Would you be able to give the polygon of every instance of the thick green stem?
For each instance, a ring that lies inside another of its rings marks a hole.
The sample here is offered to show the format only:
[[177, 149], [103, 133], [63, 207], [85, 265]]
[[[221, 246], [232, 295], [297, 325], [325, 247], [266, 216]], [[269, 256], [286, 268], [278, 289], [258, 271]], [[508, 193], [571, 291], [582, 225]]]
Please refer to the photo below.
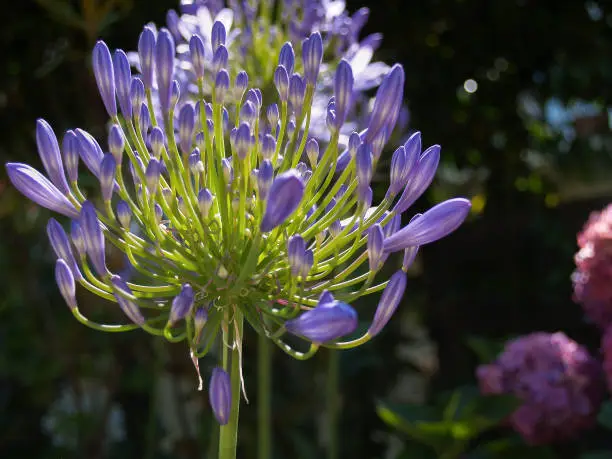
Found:
[[233, 345], [228, 359], [224, 359], [224, 368], [230, 376], [231, 384], [231, 397], [232, 403], [229, 421], [226, 425], [220, 427], [219, 450], [218, 459], [236, 459], [238, 432], [239, 411], [241, 392], [241, 361], [243, 330], [243, 314], [237, 307], [234, 314], [233, 322], [226, 322], [229, 340], [228, 344]]
[[338, 459], [339, 455], [338, 435], [339, 393], [340, 353], [335, 350], [329, 350], [328, 355], [328, 368], [326, 393], [327, 423], [327, 431], [328, 435], [327, 442], [327, 459]]
[[271, 372], [272, 344], [270, 340], [264, 333], [257, 335], [259, 336], [258, 349], [258, 455], [258, 459], [271, 459], [272, 455], [271, 446]]

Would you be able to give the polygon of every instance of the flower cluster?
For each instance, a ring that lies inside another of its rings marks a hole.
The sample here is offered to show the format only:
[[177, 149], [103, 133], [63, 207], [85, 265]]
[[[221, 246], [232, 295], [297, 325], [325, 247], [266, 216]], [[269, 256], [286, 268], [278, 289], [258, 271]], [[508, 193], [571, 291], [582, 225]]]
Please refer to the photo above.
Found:
[[[323, 148], [311, 134], [312, 107], [324, 55], [323, 35], [313, 32], [301, 44], [301, 59], [297, 58], [290, 42], [281, 46], [270, 81], [261, 88], [248, 86], [257, 72], [234, 67], [227, 44], [231, 35], [220, 19], [204, 32], [195, 28], [186, 46], [177, 47], [171, 31], [144, 28], [138, 46], [140, 74], [133, 76], [127, 54], [118, 49], [112, 54], [104, 42], [98, 42], [93, 51], [93, 69], [99, 92], [110, 119], [106, 150], [83, 129], [68, 130], [63, 137], [62, 148], [48, 122], [37, 121], [36, 142], [47, 177], [26, 164], [10, 163], [6, 166], [12, 184], [30, 200], [71, 219], [69, 235], [58, 221], [50, 218], [47, 233], [57, 257], [55, 280], [74, 316], [81, 322], [100, 331], [143, 330], [173, 342], [186, 341], [195, 363], [222, 334], [224, 368], [228, 368], [227, 349], [241, 350], [243, 319], [296, 359], [312, 357], [319, 347], [350, 348], [366, 342], [381, 331], [396, 309], [406, 288], [406, 272], [419, 247], [444, 237], [460, 226], [471, 209], [468, 199], [450, 199], [413, 218], [402, 228], [401, 216], [428, 189], [437, 168], [441, 149], [436, 144], [422, 152], [420, 134], [416, 133], [392, 154], [389, 187], [383, 200], [373, 207], [370, 183], [385, 143], [399, 118], [405, 74], [401, 66], [394, 65], [381, 82], [365, 130], [352, 132], [344, 146], [339, 139], [355, 94], [355, 74], [349, 61], [341, 60], [333, 72], [333, 95], [327, 102], [323, 118], [330, 140]], [[76, 296], [76, 284], [118, 305], [131, 323], [112, 325], [93, 322], [80, 312]], [[370, 328], [359, 338], [338, 343], [338, 339], [355, 331], [358, 313], [349, 305], [360, 296], [384, 290]], [[231, 401], [228, 375], [219, 367], [211, 381], [211, 403], [220, 423], [226, 422]], [[133, 267], [133, 279], [110, 271], [105, 260], [108, 245], [124, 253]], [[98, 179], [100, 196], [86, 196], [79, 184], [80, 162]], [[402, 267], [387, 280], [376, 279], [389, 254], [404, 251]], [[194, 79], [184, 82], [177, 80], [177, 63], [189, 62]], [[304, 351], [295, 350], [285, 339], [288, 332], [309, 343]], [[241, 366], [232, 356], [232, 371]]]
[[[276, 60], [279, 53], [287, 56], [314, 32], [319, 32], [322, 38], [324, 59], [320, 66], [316, 90], [311, 105], [312, 117], [309, 130], [310, 136], [328, 141], [330, 137], [325, 122], [327, 104], [333, 93], [334, 70], [337, 63], [343, 58], [351, 65], [354, 79], [351, 98], [346, 120], [341, 128], [341, 141], [358, 127], [357, 115], [365, 113], [370, 99], [365, 92], [378, 86], [391, 67], [381, 62], [372, 62], [372, 57], [382, 40], [382, 35], [378, 33], [372, 34], [360, 40], [359, 35], [369, 16], [369, 8], [361, 8], [351, 16], [346, 10], [344, 0], [305, 0], [279, 1], [269, 0], [242, 2], [228, 0], [228, 9], [222, 0], [182, 0], [179, 12], [170, 9], [167, 15], [167, 26], [175, 41], [177, 52], [174, 75], [181, 85], [182, 90], [197, 100], [201, 89], [206, 96], [212, 95], [216, 67], [212, 65], [214, 60], [224, 59], [229, 61], [228, 68], [240, 68], [246, 71], [251, 78], [251, 84], [266, 91], [273, 81]], [[203, 56], [204, 71], [206, 76], [200, 89], [197, 83], [197, 73], [191, 58], [189, 43], [193, 35], [198, 35], [204, 43]], [[128, 59], [138, 69], [142, 69], [139, 52], [129, 52]], [[295, 71], [303, 73], [304, 69], [300, 60], [295, 60]], [[223, 32], [224, 48], [215, 46]], [[216, 21], [224, 25], [223, 30], [211, 27]], [[154, 34], [156, 29], [154, 24], [148, 26]], [[140, 43], [139, 50], [145, 45]]]
[[509, 341], [501, 355], [493, 363], [481, 366], [476, 370], [482, 394], [512, 394], [524, 403], [508, 418], [511, 425], [529, 444], [546, 444], [574, 437], [580, 432], [594, 424], [603, 395], [603, 388], [601, 382], [601, 370], [598, 362], [590, 356], [587, 350], [560, 332], [553, 334], [538, 332]]
[[581, 304], [587, 316], [591, 320], [602, 330], [612, 324], [612, 204], [599, 212], [592, 213], [584, 228], [578, 235], [577, 239], [579, 250], [575, 256], [576, 270], [572, 276], [574, 287], [574, 300]]

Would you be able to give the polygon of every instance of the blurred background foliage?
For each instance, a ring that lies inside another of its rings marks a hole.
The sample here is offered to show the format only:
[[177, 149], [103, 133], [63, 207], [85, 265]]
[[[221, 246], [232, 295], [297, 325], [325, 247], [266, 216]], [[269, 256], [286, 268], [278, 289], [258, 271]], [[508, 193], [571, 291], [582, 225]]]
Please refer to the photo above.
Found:
[[[497, 425], [515, 402], [502, 398], [486, 402], [474, 397], [474, 367], [494, 354], [504, 338], [535, 330], [562, 331], [598, 353], [599, 334], [583, 319], [581, 309], [571, 301], [571, 281], [576, 234], [592, 210], [601, 209], [612, 197], [612, 3], [606, 1], [456, 0], [348, 0], [349, 10], [368, 5], [372, 11], [365, 33], [384, 32], [385, 38], [378, 59], [403, 63], [407, 74], [405, 97], [410, 115], [408, 129], [422, 131], [425, 144], [441, 143], [443, 163], [433, 188], [415, 207], [415, 212], [443, 198], [461, 193], [473, 199], [474, 216], [456, 234], [422, 250], [401, 309], [386, 331], [369, 345], [341, 355], [341, 458], [442, 457], [454, 448], [472, 446], [469, 458], [576, 458], [612, 457], [609, 437], [610, 416], [601, 415], [602, 427], [565, 446], [529, 449]], [[204, 458], [215, 445], [206, 393], [196, 392], [196, 378], [182, 347], [157, 343], [141, 333], [109, 336], [79, 326], [68, 312], [54, 283], [50, 248], [43, 229], [50, 214], [24, 199], [11, 187], [2, 168], [0, 182], [0, 456], [38, 458]], [[40, 166], [34, 142], [34, 120], [42, 115], [58, 132], [80, 126], [102, 140], [106, 118], [91, 72], [90, 50], [99, 36], [113, 48], [134, 49], [141, 26], [146, 22], [165, 23], [165, 10], [178, 7], [172, 0], [23, 0], [4, 7], [0, 39], [0, 162], [21, 161]], [[326, 354], [304, 363], [274, 354], [274, 440], [276, 457], [318, 458], [325, 446], [324, 397]], [[246, 385], [252, 400], [242, 411], [239, 457], [250, 458], [255, 455], [255, 338], [246, 336]], [[93, 296], [78, 299], [94, 312], [109, 306]], [[373, 311], [377, 298], [359, 303], [364, 318]], [[440, 452], [428, 445], [451, 445]], [[110, 261], [120, 268], [122, 258]], [[387, 188], [382, 180], [377, 193]]]

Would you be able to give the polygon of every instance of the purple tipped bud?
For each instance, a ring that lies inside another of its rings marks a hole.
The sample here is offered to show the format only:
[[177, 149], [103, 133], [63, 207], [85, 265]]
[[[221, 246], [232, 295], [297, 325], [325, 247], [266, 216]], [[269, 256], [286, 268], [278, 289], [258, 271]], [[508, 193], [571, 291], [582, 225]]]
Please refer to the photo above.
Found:
[[272, 134], [274, 135], [276, 134], [275, 130], [278, 124], [279, 118], [280, 117], [279, 112], [278, 105], [274, 103], [274, 104], [269, 105], [266, 112], [267, 119], [272, 129]]
[[184, 318], [189, 314], [194, 302], [194, 292], [192, 287], [188, 284], [183, 284], [180, 292], [173, 300], [168, 321], [168, 325], [171, 326]]
[[257, 116], [257, 110], [255, 106], [252, 102], [247, 100], [243, 105], [240, 114], [240, 118], [244, 123], [252, 124], [255, 120]]
[[297, 74], [293, 74], [290, 79], [289, 88], [289, 100], [295, 113], [297, 114], [301, 112], [304, 101], [305, 93], [305, 85], [303, 79]]
[[115, 50], [113, 62], [115, 75], [116, 92], [122, 114], [128, 121], [132, 115], [132, 107], [130, 90], [131, 84], [131, 74], [130, 65], [127, 56], [123, 50]]
[[[421, 154], [422, 146], [421, 133], [417, 131], [409, 137], [409, 139], [405, 142], [404, 147], [406, 152], [406, 156], [409, 162], [414, 162], [416, 163]], [[410, 158], [417, 158], [415, 160]]]
[[156, 159], [160, 158], [162, 151], [165, 145], [165, 136], [163, 131], [160, 127], [156, 126], [151, 130], [150, 137], [150, 142], [151, 148], [153, 155]]
[[278, 66], [275, 71], [274, 76], [274, 83], [279, 94], [280, 102], [287, 102], [289, 93], [289, 75], [287, 71], [284, 66]]
[[82, 230], [80, 225], [77, 220], [71, 220], [71, 239], [80, 257], [86, 256], [86, 250], [84, 238]]
[[79, 146], [78, 151], [81, 158], [89, 170], [98, 178], [99, 175], [100, 164], [104, 155], [101, 148], [95, 139], [87, 132], [81, 129], [76, 129], [76, 134]]
[[297, 277], [300, 273], [306, 249], [306, 245], [304, 239], [299, 235], [295, 235], [290, 237], [288, 241], [287, 250], [288, 261], [291, 272], [294, 277]]
[[158, 34], [155, 49], [155, 54], [156, 76], [159, 93], [160, 102], [164, 116], [167, 116], [168, 109], [171, 105], [172, 91], [172, 84], [174, 73], [175, 47], [174, 41], [170, 32], [166, 29], [161, 29]]
[[214, 197], [211, 193], [207, 188], [204, 188], [199, 191], [198, 196], [198, 203], [199, 209], [203, 217], [207, 217], [212, 207]]
[[225, 99], [229, 86], [230, 81], [228, 72], [224, 68], [217, 73], [215, 81], [215, 103], [222, 104], [224, 103]]
[[404, 251], [404, 255], [402, 265], [402, 269], [403, 271], [407, 271], [411, 266], [416, 258], [419, 248], [419, 246], [413, 246], [406, 248]]
[[116, 116], [117, 112], [115, 96], [115, 80], [113, 64], [110, 52], [106, 44], [102, 41], [98, 41], [94, 48], [92, 56], [94, 74], [99, 91], [107, 112], [110, 117]]
[[178, 129], [179, 144], [182, 152], [186, 154], [191, 150], [193, 142], [193, 138], [195, 123], [195, 114], [193, 106], [187, 103], [181, 107], [179, 112]]
[[295, 54], [292, 46], [290, 42], [286, 42], [282, 47], [279, 54], [279, 58], [278, 65], [283, 66], [286, 70], [288, 74], [292, 74], [294, 69], [295, 59]]
[[409, 176], [408, 181], [400, 198], [397, 202], [394, 208], [395, 212], [400, 214], [404, 212], [422, 195], [432, 182], [439, 163], [440, 155], [440, 145], [434, 145], [426, 150], [413, 168], [413, 173]]
[[62, 259], [58, 259], [56, 263], [55, 274], [56, 282], [65, 301], [70, 308], [72, 310], [77, 308], [76, 296], [75, 281], [72, 273], [66, 262]]
[[238, 128], [236, 133], [235, 144], [236, 154], [241, 160], [245, 159], [250, 150], [251, 144], [251, 135], [249, 125], [246, 123], [242, 123]]
[[71, 202], [45, 177], [37, 171], [26, 164], [16, 163], [7, 163], [6, 167], [9, 178], [12, 184], [26, 197], [41, 206], [71, 218], [77, 218], [78, 212]]
[[458, 228], [463, 222], [467, 216], [471, 208], [471, 204], [469, 200], [461, 198], [454, 198], [438, 204], [426, 212], [418, 218], [413, 220], [405, 227], [385, 240], [384, 247], [385, 251], [390, 252], [399, 251], [411, 246], [418, 246], [433, 242], [446, 236]]
[[249, 82], [248, 74], [244, 71], [240, 71], [237, 75], [235, 80], [234, 89], [234, 96], [235, 100], [239, 101], [242, 97], [248, 86], [248, 80]]
[[194, 329], [194, 342], [199, 343], [201, 339], [203, 329], [207, 322], [208, 318], [208, 314], [206, 308], [201, 307], [196, 310], [194, 317], [194, 321], [193, 319]]
[[153, 87], [154, 63], [156, 44], [155, 32], [149, 27], [145, 27], [139, 37], [138, 48], [139, 59], [142, 75], [142, 80], [145, 86], [150, 89]]
[[[139, 116], [137, 120], [139, 123], [139, 127], [142, 133], [147, 132], [151, 125], [151, 120], [149, 110], [147, 104], [143, 103], [140, 108]], [[135, 110], [134, 113], [138, 113]]]
[[49, 124], [44, 119], [38, 119], [36, 125], [36, 139], [39, 155], [43, 163], [43, 165], [52, 183], [64, 194], [69, 194], [69, 189], [65, 175], [58, 142], [54, 132]]
[[354, 79], [352, 68], [350, 64], [345, 60], [341, 60], [336, 70], [334, 81], [334, 92], [336, 112], [336, 128], [339, 129], [344, 124], [350, 105], [353, 91]]
[[116, 275], [111, 276], [111, 281], [114, 292], [113, 294], [124, 314], [136, 324], [141, 326], [145, 324], [145, 319], [137, 305], [131, 300], [125, 297], [124, 295], [133, 295], [132, 291], [124, 280], [120, 277]]
[[305, 186], [297, 171], [290, 170], [277, 176], [271, 185], [264, 215], [260, 226], [261, 232], [268, 232], [283, 223], [298, 207], [302, 199]]
[[[157, 202], [154, 206], [154, 214], [157, 224], [160, 224], [163, 217], [163, 210]], [[184, 213], [184, 207], [183, 200], [180, 196], [177, 200], [178, 206], [180, 211]]]
[[303, 279], [306, 279], [314, 263], [314, 254], [312, 250], [306, 250], [304, 254], [304, 256], [302, 260], [302, 263], [299, 274], [301, 275]]
[[305, 338], [316, 343], [323, 343], [338, 339], [343, 336], [351, 333], [356, 329], [358, 321], [357, 314], [351, 306], [345, 303], [337, 301], [330, 301], [323, 303], [320, 301], [317, 307], [306, 312], [294, 319], [288, 320], [285, 324], [286, 329], [291, 333]]
[[257, 175], [257, 178], [259, 197], [262, 200], [266, 200], [273, 182], [274, 176], [274, 169], [272, 164], [270, 160], [264, 159], [261, 164], [260, 168]]
[[296, 128], [296, 124], [295, 121], [291, 120], [287, 123], [287, 134], [290, 138], [292, 136]]
[[158, 187], [161, 173], [161, 162], [154, 158], [151, 158], [148, 164], [145, 172], [146, 188], [150, 195], [156, 195]]
[[373, 172], [372, 157], [370, 149], [368, 145], [362, 144], [358, 149], [355, 157], [356, 173], [357, 178], [359, 187], [364, 189], [368, 187], [370, 183], [372, 176]]
[[320, 151], [318, 143], [315, 138], [310, 138], [306, 144], [306, 153], [313, 170], [317, 165]]
[[229, 56], [227, 48], [223, 45], [220, 45], [216, 50], [213, 55], [212, 66], [212, 70], [213, 74], [218, 73], [222, 69], [227, 69]]
[[367, 247], [370, 271], [375, 272], [379, 270], [383, 263], [384, 251], [383, 252], [384, 237], [383, 228], [377, 223], [372, 226], [368, 232]]
[[101, 192], [104, 201], [111, 201], [115, 183], [115, 175], [117, 167], [117, 164], [113, 155], [111, 154], [105, 154], [100, 165], [100, 172], [99, 177]]
[[168, 110], [174, 110], [179, 100], [180, 96], [180, 86], [178, 80], [173, 80], [171, 86], [169, 103]]
[[363, 187], [357, 186], [357, 199], [362, 204], [362, 208], [366, 210], [371, 207], [372, 202], [373, 198], [373, 192], [371, 187]]
[[116, 210], [117, 218], [124, 229], [129, 231], [131, 222], [132, 213], [130, 208], [126, 201], [121, 200], [117, 203]]
[[231, 396], [231, 383], [229, 375], [220, 367], [215, 367], [213, 370], [210, 382], [209, 393], [210, 404], [216, 419], [220, 425], [226, 425], [229, 421], [232, 401]]
[[57, 257], [65, 261], [70, 269], [74, 277], [79, 280], [83, 278], [79, 269], [70, 244], [70, 241], [64, 229], [55, 219], [51, 218], [48, 222], [47, 227], [47, 234], [53, 249]]
[[65, 134], [62, 143], [63, 161], [65, 165], [68, 178], [71, 182], [77, 182], [78, 178], [79, 148], [78, 140], [76, 135], [73, 130], [68, 130]]
[[408, 177], [408, 163], [405, 148], [401, 145], [394, 153], [392, 157], [390, 171], [390, 179], [389, 194], [394, 197], [406, 184]]
[[220, 45], [225, 45], [226, 41], [226, 30], [224, 25], [221, 21], [216, 21], [213, 25], [211, 33], [211, 42], [213, 50], [217, 50]]
[[258, 115], [258, 113], [261, 108], [263, 102], [262, 98], [262, 94], [260, 90], [257, 88], [252, 88], [247, 92], [246, 96], [246, 100], [251, 102], [255, 106], [257, 113]]
[[276, 148], [276, 141], [274, 137], [270, 134], [266, 134], [262, 140], [262, 145], [261, 154], [264, 159], [271, 160], [274, 155]]
[[191, 60], [196, 78], [200, 79], [204, 77], [206, 61], [205, 56], [206, 55], [205, 50], [204, 43], [199, 35], [193, 35], [189, 42], [189, 47]]
[[389, 321], [397, 308], [403, 296], [406, 287], [407, 277], [405, 272], [400, 270], [392, 275], [382, 295], [376, 310], [372, 324], [368, 330], [368, 334], [371, 336], [376, 336], [385, 326]]
[[404, 77], [404, 71], [401, 65], [396, 64], [385, 77], [377, 91], [373, 109], [371, 115], [366, 136], [366, 142], [371, 143], [376, 136], [383, 128], [388, 127], [392, 124], [394, 125], [397, 120], [397, 114], [395, 111], [399, 112], [403, 95]]
[[144, 84], [141, 78], [137, 77], [133, 77], [131, 80], [130, 89], [130, 98], [132, 106], [133, 114], [135, 116], [139, 116], [138, 110], [144, 101], [146, 96]]
[[108, 141], [109, 150], [114, 158], [117, 165], [121, 164], [123, 152], [125, 147], [125, 143], [121, 129], [118, 125], [115, 124], [111, 126], [109, 134]]
[[190, 171], [195, 175], [199, 172], [199, 168], [198, 163], [201, 163], [201, 154], [199, 148], [196, 147], [189, 156], [188, 162]]
[[315, 32], [310, 35], [310, 37], [303, 42], [302, 52], [305, 80], [308, 85], [315, 85], [322, 59], [323, 53], [323, 45], [321, 36], [319, 32]]
[[387, 224], [385, 225], [384, 229], [384, 233], [385, 237], [389, 237], [394, 234], [400, 229], [401, 225], [401, 215], [399, 214], [395, 214]]
[[225, 181], [225, 184], [228, 185], [232, 183], [233, 181], [234, 175], [232, 166], [230, 162], [227, 158], [223, 158], [222, 161], [222, 170]]
[[105, 262], [105, 242], [103, 233], [98, 220], [95, 207], [91, 202], [85, 201], [82, 205], [79, 222], [83, 231], [87, 253], [98, 275], [102, 277], [107, 274], [107, 270]]

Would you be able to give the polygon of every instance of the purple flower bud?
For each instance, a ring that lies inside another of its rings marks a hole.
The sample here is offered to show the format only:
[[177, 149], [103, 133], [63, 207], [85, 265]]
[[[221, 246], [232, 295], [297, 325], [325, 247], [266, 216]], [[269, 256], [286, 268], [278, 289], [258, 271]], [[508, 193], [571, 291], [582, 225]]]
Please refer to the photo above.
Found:
[[300, 113], [304, 102], [305, 92], [305, 87], [303, 79], [297, 74], [293, 74], [290, 79], [289, 88], [289, 100], [296, 115]]
[[370, 271], [375, 272], [379, 270], [383, 262], [384, 250], [383, 252], [384, 236], [383, 230], [377, 222], [369, 229], [367, 239], [367, 252], [368, 254]]
[[55, 274], [56, 282], [65, 301], [70, 308], [72, 310], [77, 308], [75, 282], [73, 275], [66, 262], [62, 259], [58, 259], [56, 263]]
[[241, 159], [245, 159], [250, 150], [251, 144], [251, 134], [249, 126], [247, 123], [241, 123], [236, 132], [235, 145], [237, 156]]
[[194, 329], [194, 339], [196, 343], [200, 343], [202, 332], [206, 323], [208, 319], [208, 314], [206, 308], [201, 307], [196, 310], [194, 317], [194, 321], [193, 319]]
[[248, 75], [245, 71], [240, 71], [236, 76], [234, 87], [234, 96], [235, 100], [240, 101], [245, 92], [248, 85], [249, 80]]
[[[160, 224], [163, 216], [163, 210], [159, 204], [155, 203], [153, 210], [154, 210], [154, 214], [157, 224]], [[177, 202], [179, 209], [182, 213], [186, 213], [184, 211], [184, 203], [182, 197], [178, 197]]]
[[458, 228], [463, 222], [467, 216], [471, 207], [470, 201], [462, 198], [456, 198], [441, 202], [430, 209], [418, 218], [413, 220], [405, 227], [385, 240], [384, 247], [385, 251], [390, 252], [399, 251], [411, 246], [418, 246], [433, 242], [446, 236]]
[[272, 164], [270, 160], [264, 159], [261, 164], [258, 173], [257, 178], [259, 197], [262, 200], [266, 200], [273, 182], [274, 176], [274, 169]]
[[199, 35], [192, 35], [192, 36], [189, 42], [189, 47], [191, 60], [196, 78], [200, 79], [204, 77], [206, 61], [205, 56], [206, 55], [205, 50], [204, 43]]
[[274, 103], [274, 104], [269, 105], [266, 112], [267, 119], [272, 129], [272, 134], [274, 135], [276, 134], [275, 129], [277, 127], [280, 115], [279, 116], [279, 112], [278, 105]]
[[194, 292], [192, 287], [188, 284], [183, 284], [180, 292], [173, 300], [168, 321], [168, 325], [171, 326], [184, 318], [189, 314], [194, 302]]
[[229, 57], [228, 50], [224, 45], [220, 45], [216, 50], [213, 55], [212, 66], [212, 70], [213, 74], [218, 73], [222, 69], [227, 69]]
[[37, 204], [43, 207], [72, 218], [77, 218], [78, 214], [77, 210], [69, 200], [45, 177], [36, 170], [26, 164], [16, 163], [6, 163], [7, 173], [12, 184], [25, 196]]
[[291, 137], [295, 131], [296, 127], [296, 124], [294, 120], [290, 120], [287, 124], [287, 126], [286, 131], [288, 136]]
[[315, 32], [310, 35], [310, 37], [303, 42], [302, 52], [305, 80], [308, 85], [315, 85], [322, 59], [323, 53], [323, 45], [321, 36], [319, 32]]
[[358, 149], [355, 157], [356, 173], [359, 188], [366, 189], [369, 185], [372, 177], [373, 172], [372, 157], [369, 146], [363, 143]]
[[284, 67], [289, 75], [293, 73], [295, 61], [295, 54], [292, 46], [290, 42], [286, 42], [282, 47], [280, 51], [279, 56], [278, 65]]
[[312, 168], [313, 169], [316, 167], [318, 162], [320, 151], [318, 143], [313, 137], [307, 141], [305, 149], [308, 158]]
[[105, 154], [101, 162], [99, 178], [102, 197], [104, 201], [111, 201], [115, 183], [115, 175], [117, 167], [117, 164], [112, 154]]
[[117, 112], [115, 96], [115, 80], [113, 64], [110, 52], [106, 44], [102, 41], [98, 41], [94, 48], [92, 56], [94, 76], [102, 99], [108, 114], [111, 118], [116, 116]]
[[63, 161], [65, 165], [68, 178], [71, 182], [77, 182], [78, 178], [79, 148], [78, 140], [76, 135], [73, 130], [68, 130], [65, 134], [62, 143]]
[[130, 89], [130, 98], [133, 112], [133, 116], [139, 116], [139, 108], [144, 101], [146, 96], [144, 84], [141, 78], [137, 77], [133, 77], [131, 80]]
[[264, 159], [269, 160], [273, 158], [276, 148], [276, 141], [274, 137], [270, 134], [266, 134], [262, 140], [262, 145], [261, 154]]
[[225, 181], [225, 185], [229, 185], [233, 182], [234, 174], [232, 166], [229, 159], [227, 158], [223, 158], [222, 161], [222, 171]]
[[71, 220], [71, 239], [73, 244], [77, 250], [79, 257], [82, 257], [86, 255], [86, 250], [84, 238], [82, 230], [80, 225], [77, 220]]
[[198, 171], [199, 165], [197, 164], [201, 163], [201, 154], [199, 148], [196, 147], [189, 156], [188, 162], [190, 171], [195, 175], [200, 171]]
[[121, 200], [117, 202], [116, 211], [117, 217], [120, 223], [124, 229], [129, 231], [131, 222], [132, 212], [127, 202]]
[[103, 153], [101, 148], [95, 139], [87, 132], [81, 129], [77, 129], [75, 131], [78, 141], [79, 147], [78, 151], [81, 158], [89, 170], [97, 177], [99, 176], [100, 163], [101, 163], [103, 157]]
[[334, 91], [336, 114], [336, 128], [338, 129], [343, 125], [347, 115], [351, 101], [353, 91], [354, 79], [352, 68], [350, 64], [343, 59], [339, 63], [335, 73], [334, 84]]
[[177, 12], [171, 9], [167, 12], [166, 17], [166, 22], [171, 33], [173, 37], [177, 39], [177, 40], [181, 38], [181, 34], [179, 28], [180, 20], [179, 16]]
[[231, 383], [229, 375], [220, 367], [215, 367], [212, 372], [209, 389], [209, 394], [210, 404], [216, 419], [220, 425], [226, 425], [229, 421], [232, 401], [231, 396]]
[[180, 96], [180, 86], [178, 80], [174, 79], [172, 82], [170, 91], [170, 95], [169, 104], [167, 109], [170, 110], [174, 110], [179, 100]]
[[215, 103], [222, 104], [224, 103], [227, 92], [229, 88], [229, 83], [230, 81], [228, 72], [224, 68], [217, 73], [215, 81]]
[[260, 227], [262, 232], [268, 232], [284, 222], [298, 207], [302, 199], [305, 186], [297, 171], [293, 170], [288, 170], [275, 178], [270, 188], [265, 210]]
[[257, 88], [253, 88], [248, 91], [246, 96], [246, 100], [252, 102], [253, 104], [256, 108], [257, 114], [261, 108], [263, 101], [262, 97], [263, 97], [261, 90]]
[[417, 165], [413, 167], [413, 173], [409, 176], [408, 181], [400, 198], [397, 202], [394, 208], [395, 212], [400, 214], [404, 212], [422, 195], [431, 183], [437, 169], [440, 157], [440, 145], [434, 145], [425, 151], [418, 161]]
[[76, 279], [81, 280], [82, 276], [72, 250], [69, 239], [65, 231], [59, 222], [52, 218], [50, 218], [47, 225], [47, 234], [57, 258], [61, 259], [65, 261]]
[[102, 277], [107, 274], [107, 270], [105, 262], [105, 242], [103, 233], [98, 220], [95, 207], [91, 202], [85, 201], [82, 205], [79, 221], [83, 232], [87, 253], [98, 275]]
[[125, 281], [120, 276], [114, 275], [111, 278], [111, 282], [115, 292], [113, 294], [124, 314], [136, 324], [141, 326], [145, 324], [145, 319], [137, 305], [129, 299], [124, 297], [121, 292], [128, 295], [132, 295], [133, 293]]
[[[406, 152], [406, 156], [409, 163], [412, 162], [416, 163], [421, 154], [422, 144], [421, 137], [421, 133], [417, 131], [409, 137], [407, 141], [403, 144]], [[417, 159], [410, 159], [415, 158]]]
[[289, 75], [287, 71], [284, 66], [278, 66], [275, 71], [274, 76], [274, 83], [279, 94], [280, 102], [287, 102], [289, 93]]
[[66, 180], [58, 142], [54, 132], [49, 124], [44, 119], [38, 119], [36, 125], [36, 139], [39, 155], [43, 163], [43, 165], [52, 183], [64, 194], [69, 194], [69, 189], [68, 184]]
[[199, 191], [198, 196], [198, 205], [201, 213], [203, 217], [207, 217], [212, 207], [214, 197], [211, 193], [207, 188], [204, 188]]
[[131, 84], [131, 74], [130, 65], [127, 56], [123, 50], [115, 50], [113, 62], [114, 66], [116, 91], [121, 111], [125, 119], [129, 120], [132, 115], [132, 107], [130, 90]]
[[291, 272], [294, 277], [297, 277], [300, 273], [301, 268], [303, 263], [303, 259], [305, 255], [306, 247], [304, 239], [299, 235], [294, 235], [289, 238], [287, 246], [287, 251], [288, 261]]
[[391, 160], [389, 194], [394, 197], [405, 185], [408, 178], [407, 167], [408, 166], [406, 152], [404, 147], [400, 146], [394, 153]]
[[170, 32], [166, 29], [161, 29], [158, 34], [155, 49], [155, 54], [156, 76], [160, 102], [163, 114], [167, 116], [168, 109], [171, 105], [172, 91], [172, 84], [174, 73], [175, 47], [174, 41]]
[[156, 159], [160, 158], [162, 151], [165, 146], [165, 136], [163, 131], [160, 127], [156, 126], [151, 131], [149, 140], [150, 142], [151, 148], [153, 155]]
[[377, 307], [373, 321], [368, 330], [368, 334], [373, 337], [380, 333], [385, 326], [389, 321], [397, 308], [402, 298], [405, 291], [407, 281], [407, 277], [404, 271], [400, 270], [392, 275], [382, 295]]
[[299, 274], [303, 277], [301, 278], [306, 279], [314, 263], [314, 254], [312, 250], [306, 250], [304, 254], [304, 256], [302, 260], [302, 264], [300, 268], [300, 272]]
[[395, 64], [386, 76], [377, 91], [373, 109], [371, 115], [366, 136], [366, 142], [370, 143], [383, 128], [388, 126], [393, 120], [393, 126], [396, 120], [391, 119], [398, 116], [393, 112], [398, 111], [398, 106], [401, 106], [401, 102], [403, 95], [403, 89], [405, 77], [403, 68], [400, 64]]
[[146, 88], [151, 89], [153, 86], [154, 63], [156, 44], [156, 39], [155, 32], [149, 27], [145, 27], [140, 35], [138, 45], [138, 50], [140, 66], [142, 74], [142, 80]]
[[146, 185], [147, 190], [150, 195], [156, 195], [158, 187], [161, 173], [161, 162], [154, 158], [151, 158], [149, 162], [145, 171], [145, 175]]
[[257, 110], [255, 106], [252, 102], [247, 100], [243, 105], [240, 114], [240, 120], [248, 124], [252, 124], [255, 120], [257, 116]]
[[225, 45], [226, 41], [226, 30], [224, 25], [221, 21], [216, 21], [213, 25], [211, 33], [211, 42], [213, 51], [217, 50], [220, 45]]
[[407, 247], [404, 251], [404, 255], [402, 265], [402, 269], [403, 271], [407, 271], [411, 266], [416, 258], [419, 248], [419, 246], [410, 246], [412, 247]]
[[323, 303], [320, 301], [316, 307], [302, 314], [298, 317], [294, 319], [288, 320], [285, 324], [286, 330], [295, 335], [301, 336], [315, 343], [323, 343], [335, 340], [345, 335], [352, 333], [357, 327], [358, 320], [356, 311], [348, 304], [334, 300]]
[[181, 108], [179, 112], [178, 129], [179, 144], [182, 152], [186, 154], [191, 150], [193, 142], [193, 136], [195, 124], [195, 114], [193, 106], [187, 102]]
[[[385, 225], [384, 229], [384, 233], [385, 237], [389, 237], [394, 234], [400, 229], [401, 225], [401, 215], [399, 214], [394, 214], [394, 215], [389, 222]], [[385, 214], [387, 213], [386, 211]], [[419, 215], [421, 214], [416, 214]]]
[[117, 124], [113, 124], [110, 129], [108, 141], [109, 150], [114, 158], [117, 165], [121, 164], [123, 152], [125, 147], [125, 143], [121, 129]]
[[[151, 126], [151, 120], [149, 110], [146, 103], [142, 103], [141, 108], [140, 106], [140, 111], [134, 110], [133, 113], [135, 117], [136, 121], [138, 121], [140, 130], [144, 133], [148, 131]], [[137, 112], [138, 116], [136, 117]]]

